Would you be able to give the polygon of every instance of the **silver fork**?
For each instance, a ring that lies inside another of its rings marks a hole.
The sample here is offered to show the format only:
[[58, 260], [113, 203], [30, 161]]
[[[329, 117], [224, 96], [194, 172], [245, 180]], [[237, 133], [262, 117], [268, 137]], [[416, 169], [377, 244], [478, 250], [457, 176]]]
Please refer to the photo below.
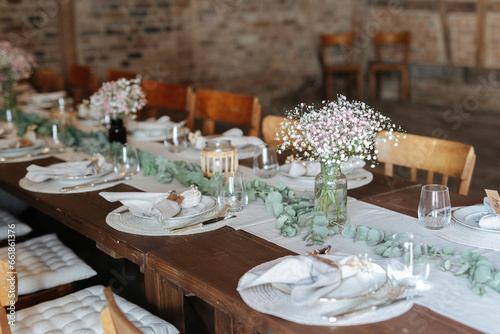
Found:
[[[406, 279], [400, 282], [393, 288], [387, 294], [380, 298], [370, 298], [375, 300], [375, 303], [371, 303], [368, 307], [386, 303], [387, 302], [394, 301], [405, 292], [408, 287], [409, 283]], [[333, 322], [337, 320], [335, 316], [344, 315], [353, 312], [357, 311], [359, 309], [364, 309], [365, 307], [359, 307], [367, 302], [364, 300], [344, 309], [338, 310], [332, 313], [328, 313], [322, 314], [322, 318], [326, 319]]]

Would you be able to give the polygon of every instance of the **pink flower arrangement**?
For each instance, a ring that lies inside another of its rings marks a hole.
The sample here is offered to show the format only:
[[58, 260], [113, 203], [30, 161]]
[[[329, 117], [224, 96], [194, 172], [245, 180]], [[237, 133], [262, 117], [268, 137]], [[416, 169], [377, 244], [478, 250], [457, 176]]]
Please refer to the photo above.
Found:
[[121, 119], [128, 114], [135, 113], [143, 107], [144, 107], [146, 103], [145, 94], [142, 89], [140, 83], [141, 79], [138, 77], [135, 79], [129, 80], [122, 78], [116, 81], [108, 82], [103, 83], [102, 87], [94, 94], [90, 98], [90, 107], [93, 111], [98, 113], [101, 112], [113, 119]]
[[281, 128], [276, 137], [285, 140], [278, 148], [279, 152], [289, 149], [297, 150], [306, 160], [314, 160], [329, 165], [339, 165], [350, 157], [357, 157], [375, 162], [377, 153], [374, 149], [374, 141], [380, 131], [386, 130], [385, 135], [381, 140], [394, 140], [396, 146], [399, 138], [392, 132], [402, 130], [389, 119], [362, 102], [354, 101], [350, 102], [346, 100], [345, 96], [339, 95], [337, 101], [329, 102], [324, 101], [320, 108], [310, 105], [301, 104], [293, 110], [287, 111], [287, 117], [281, 124]]
[[14, 47], [10, 42], [4, 41], [0, 41], [0, 81], [14, 81], [30, 77], [33, 68], [36, 66], [33, 56], [21, 49]]

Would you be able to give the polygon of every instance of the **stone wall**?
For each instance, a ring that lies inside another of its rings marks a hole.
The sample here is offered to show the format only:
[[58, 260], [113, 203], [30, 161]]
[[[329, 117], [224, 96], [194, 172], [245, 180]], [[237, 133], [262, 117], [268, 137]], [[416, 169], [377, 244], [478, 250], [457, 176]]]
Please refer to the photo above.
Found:
[[[62, 65], [60, 48], [67, 48], [60, 40], [58, 4], [73, 1], [74, 17], [72, 21], [75, 32], [74, 45], [76, 57], [73, 61], [90, 66], [105, 81], [107, 68], [119, 68], [139, 73], [147, 78], [259, 96], [264, 106], [264, 113], [279, 112], [286, 105], [323, 98], [321, 70], [318, 58], [318, 35], [353, 31], [356, 35], [353, 60], [362, 62], [366, 74], [369, 62], [374, 59], [372, 36], [378, 30], [410, 30], [412, 34], [410, 64], [411, 102], [451, 106], [456, 103], [467, 105], [470, 110], [495, 110], [498, 103], [496, 82], [500, 65], [500, 0], [310, 0], [306, 1], [288, 0], [109, 0], [105, 1], [93, 0], [2, 0], [0, 4], [0, 39], [13, 40], [35, 54], [41, 68], [57, 69]], [[383, 99], [398, 99], [398, 76], [389, 76], [385, 82]]]

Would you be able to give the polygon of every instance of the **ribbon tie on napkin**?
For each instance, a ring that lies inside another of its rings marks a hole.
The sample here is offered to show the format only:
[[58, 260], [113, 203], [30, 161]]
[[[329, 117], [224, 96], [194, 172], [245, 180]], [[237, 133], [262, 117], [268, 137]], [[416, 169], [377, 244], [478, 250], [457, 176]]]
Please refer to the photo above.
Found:
[[[219, 137], [216, 139], [225, 139], [230, 140], [232, 146], [239, 148], [248, 145], [252, 145], [257, 146], [264, 143], [261, 139], [257, 137], [247, 136], [243, 136], [243, 131], [237, 128], [233, 128], [225, 132]], [[204, 149], [206, 144], [207, 138], [201, 136], [196, 138], [195, 148], [200, 150]]]
[[484, 202], [485, 207], [488, 212], [488, 214], [484, 215], [479, 221], [479, 225], [481, 228], [493, 230], [500, 230], [500, 215], [496, 213], [496, 212], [492, 206], [490, 201], [488, 197], [484, 197], [483, 203]]
[[100, 155], [95, 164], [88, 161], [81, 161], [62, 163], [45, 167], [38, 166], [33, 164], [27, 167], [27, 171], [26, 178], [33, 182], [42, 182], [48, 179], [59, 176], [72, 177], [96, 174], [98, 168], [102, 167], [105, 163], [105, 158]]
[[100, 195], [110, 202], [120, 201], [123, 205], [127, 206], [132, 213], [135, 214], [154, 218], [161, 222], [178, 214], [181, 209], [181, 205], [179, 203], [167, 199], [169, 193], [158, 193], [136, 192], [100, 192], [99, 195]]
[[337, 288], [341, 284], [342, 280], [354, 275], [360, 270], [356, 267], [347, 264], [358, 257], [352, 256], [347, 257], [338, 262], [338, 268], [322, 262], [315, 259], [311, 256], [286, 256], [271, 268], [251, 273], [247, 273], [240, 282], [237, 289], [240, 290], [264, 284], [275, 283], [283, 283], [291, 285], [291, 298], [294, 303], [298, 305], [310, 305]]

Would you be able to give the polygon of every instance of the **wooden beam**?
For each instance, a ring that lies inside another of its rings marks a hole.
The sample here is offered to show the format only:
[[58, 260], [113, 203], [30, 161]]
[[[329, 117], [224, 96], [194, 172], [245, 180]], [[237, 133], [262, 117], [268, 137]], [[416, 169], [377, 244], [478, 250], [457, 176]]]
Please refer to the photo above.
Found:
[[75, 29], [74, 4], [74, 0], [68, 0], [66, 1], [60, 1], [59, 28], [60, 34], [60, 46], [62, 58], [61, 65], [61, 72], [67, 80], [70, 65], [77, 62], [77, 54], [75, 36]]

